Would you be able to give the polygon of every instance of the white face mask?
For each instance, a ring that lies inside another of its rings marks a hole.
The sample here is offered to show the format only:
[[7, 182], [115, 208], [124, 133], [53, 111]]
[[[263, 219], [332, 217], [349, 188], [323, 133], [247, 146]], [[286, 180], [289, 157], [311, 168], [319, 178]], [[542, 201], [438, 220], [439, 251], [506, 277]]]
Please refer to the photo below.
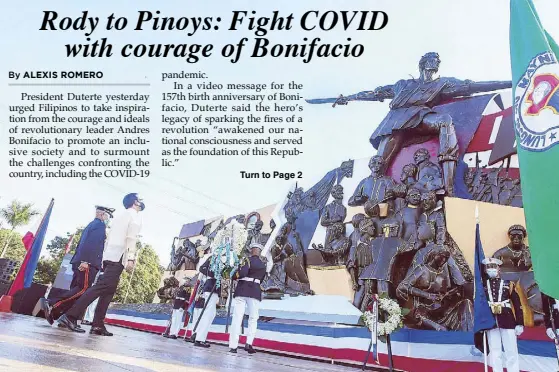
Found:
[[487, 274], [490, 278], [494, 278], [497, 277], [498, 273], [498, 269], [494, 268], [490, 268], [486, 270]]

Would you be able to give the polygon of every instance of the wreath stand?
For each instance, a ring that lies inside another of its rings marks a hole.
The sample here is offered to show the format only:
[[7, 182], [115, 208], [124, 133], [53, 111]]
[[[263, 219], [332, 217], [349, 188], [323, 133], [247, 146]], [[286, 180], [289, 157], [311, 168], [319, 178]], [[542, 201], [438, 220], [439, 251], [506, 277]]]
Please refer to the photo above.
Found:
[[[391, 342], [390, 335], [386, 335], [386, 342], [387, 346], [388, 354], [389, 372], [393, 372], [393, 359], [392, 355]], [[361, 369], [363, 371], [365, 370], [371, 351], [371, 349], [373, 345], [373, 341], [371, 340], [369, 345], [368, 350]]]
[[[374, 295], [373, 302], [373, 327], [371, 330], [371, 339], [361, 370], [364, 371], [366, 367], [371, 351], [373, 344], [375, 344], [375, 352], [373, 356], [378, 364], [378, 345], [379, 341], [378, 336], [378, 318], [382, 317], [385, 322], [386, 320], [386, 312], [380, 313], [379, 298], [377, 295]], [[386, 334], [385, 336], [387, 347], [389, 370], [389, 372], [393, 372], [393, 359], [391, 345], [391, 341], [390, 334]]]

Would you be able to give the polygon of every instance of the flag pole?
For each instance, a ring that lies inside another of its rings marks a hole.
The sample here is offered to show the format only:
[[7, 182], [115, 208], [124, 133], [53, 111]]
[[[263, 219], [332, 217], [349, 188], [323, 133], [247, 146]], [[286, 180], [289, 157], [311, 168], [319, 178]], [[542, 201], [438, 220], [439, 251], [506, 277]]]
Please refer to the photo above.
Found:
[[[487, 331], [483, 331], [483, 343], [484, 363], [484, 372], [488, 372], [488, 367], [487, 346]], [[476, 203], [475, 206], [475, 215], [476, 223], [478, 226], [480, 221], [479, 216], [479, 210], [478, 203]]]
[[483, 331], [483, 340], [484, 358], [484, 372], [488, 372], [488, 360], [487, 351], [487, 331]]

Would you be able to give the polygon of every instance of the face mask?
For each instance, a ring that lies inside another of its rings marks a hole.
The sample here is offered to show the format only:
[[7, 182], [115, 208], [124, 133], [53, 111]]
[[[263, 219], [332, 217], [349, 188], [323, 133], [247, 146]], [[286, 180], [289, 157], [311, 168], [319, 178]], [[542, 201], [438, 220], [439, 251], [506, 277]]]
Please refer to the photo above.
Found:
[[490, 278], [494, 278], [497, 277], [498, 273], [498, 269], [494, 268], [490, 268], [492, 269], [487, 269], [487, 273]]
[[109, 226], [110, 222], [110, 221], [111, 220], [107, 219], [103, 221], [106, 227]]

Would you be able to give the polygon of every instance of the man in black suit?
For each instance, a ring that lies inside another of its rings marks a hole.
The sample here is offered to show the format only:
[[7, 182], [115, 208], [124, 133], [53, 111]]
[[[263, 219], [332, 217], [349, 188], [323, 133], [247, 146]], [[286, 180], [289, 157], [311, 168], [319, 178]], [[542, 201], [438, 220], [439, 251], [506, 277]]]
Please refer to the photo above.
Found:
[[49, 324], [53, 324], [55, 320], [68, 310], [75, 302], [93, 283], [97, 274], [101, 267], [105, 240], [106, 238], [106, 228], [115, 209], [100, 206], [96, 206], [96, 215], [94, 220], [88, 224], [83, 231], [75, 253], [71, 261], [73, 272], [73, 277], [70, 289], [58, 296], [47, 299], [41, 298], [41, 307]]
[[259, 308], [262, 297], [261, 283], [266, 275], [266, 266], [259, 257], [263, 248], [261, 244], [255, 243], [250, 246], [251, 250], [251, 256], [244, 262], [235, 276], [238, 281], [233, 297], [233, 316], [229, 341], [230, 353], [237, 353], [237, 349], [239, 341], [239, 334], [246, 307], [249, 313], [247, 339], [245, 346], [245, 350], [251, 354], [256, 353], [252, 345], [257, 329], [257, 323], [259, 316]]

